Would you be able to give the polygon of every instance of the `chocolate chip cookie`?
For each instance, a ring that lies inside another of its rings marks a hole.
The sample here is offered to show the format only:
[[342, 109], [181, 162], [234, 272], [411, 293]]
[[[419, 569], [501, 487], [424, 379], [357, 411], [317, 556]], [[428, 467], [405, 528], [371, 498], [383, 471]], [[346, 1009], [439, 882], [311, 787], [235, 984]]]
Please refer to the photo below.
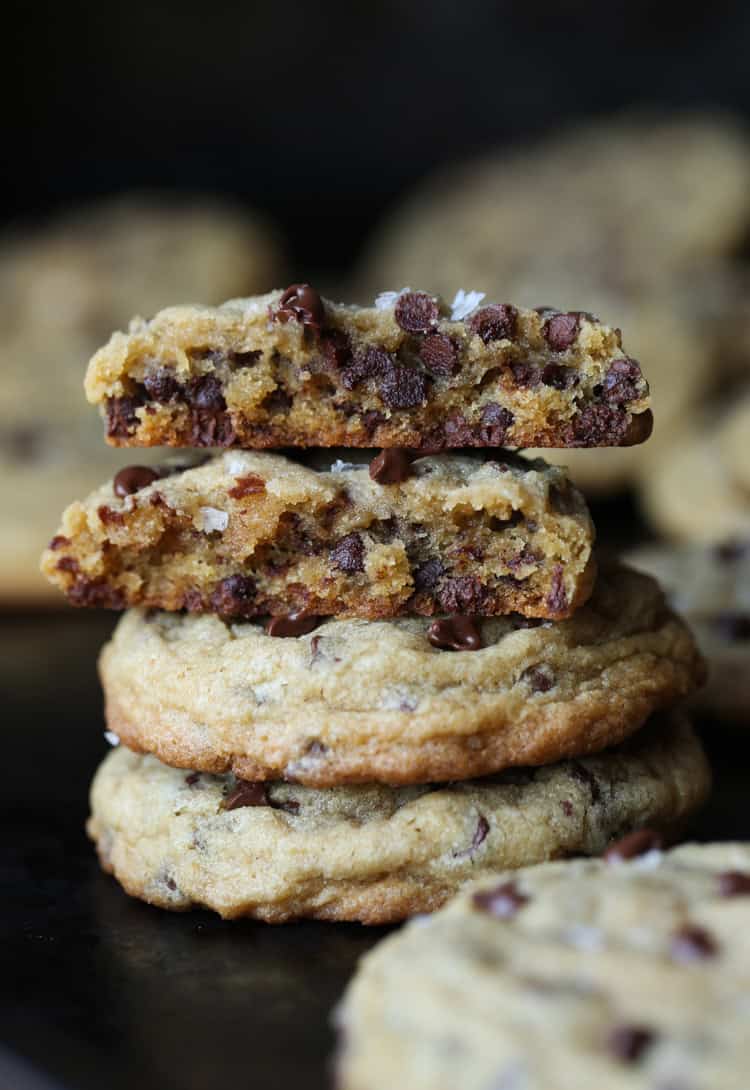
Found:
[[747, 1009], [750, 951], [746, 928], [750, 905], [750, 844], [687, 845], [665, 853], [653, 848], [654, 837], [632, 837], [601, 859], [552, 862], [501, 874], [462, 893], [442, 913], [415, 921], [377, 946], [364, 960], [337, 1013], [341, 1032], [337, 1085], [343, 1090], [378, 1090], [397, 1085], [422, 1090], [618, 1090], [745, 1090], [750, 1056]]
[[605, 748], [638, 729], [652, 713], [691, 693], [703, 680], [704, 668], [688, 629], [667, 607], [658, 586], [648, 577], [623, 568], [602, 572], [590, 600], [566, 622], [532, 622], [521, 617], [474, 618], [463, 616], [434, 619], [407, 616], [386, 621], [326, 620], [312, 632], [286, 637], [254, 622], [229, 624], [218, 617], [135, 610], [125, 614], [100, 660], [108, 726], [130, 747], [180, 767], [235, 774], [253, 780], [283, 778], [312, 786], [375, 781], [395, 784], [466, 778], [521, 764], [541, 764]]
[[610, 840], [646, 820], [663, 829], [678, 825], [703, 799], [709, 787], [709, 770], [699, 743], [684, 720], [672, 719], [653, 724], [620, 748], [595, 756], [472, 782], [396, 788], [368, 785], [320, 790], [281, 783], [261, 784], [170, 768], [150, 756], [139, 756], [120, 746], [101, 765], [92, 788], [89, 834], [95, 840], [103, 867], [112, 872], [129, 893], [165, 908], [209, 907], [226, 917], [252, 916], [275, 923], [304, 916], [382, 924], [436, 908], [470, 879], [493, 874], [500, 869], [572, 854], [601, 852]]
[[91, 360], [85, 385], [89, 401], [102, 407], [109, 442], [115, 445], [159, 445], [233, 447], [325, 446], [406, 447], [424, 450], [471, 446], [574, 447], [634, 445], [645, 440], [652, 430], [647, 385], [638, 363], [623, 351], [620, 333], [580, 311], [561, 313], [547, 306], [534, 311], [486, 300], [481, 293], [457, 293], [450, 305], [434, 295], [416, 289], [382, 293], [373, 307], [346, 306], [325, 300], [307, 284], [295, 284], [281, 292], [227, 303], [218, 308], [187, 306], [165, 309], [149, 322], [134, 320], [128, 334], [118, 333]]
[[244, 620], [270, 613], [310, 631], [322, 615], [380, 618], [407, 612], [430, 615], [436, 612], [510, 613], [561, 619], [571, 615], [589, 596], [594, 582], [593, 527], [583, 499], [560, 470], [501, 451], [472, 456], [448, 455], [416, 458], [398, 447], [368, 456], [342, 452], [354, 462], [301, 452], [296, 459], [268, 453], [227, 452], [195, 468], [131, 466], [84, 501], [71, 506], [42, 561], [43, 572], [76, 604], [115, 607], [143, 605], [169, 610], [209, 611]]
[[747, 726], [750, 717], [750, 537], [745, 541], [724, 542], [713, 546], [683, 544], [679, 546], [645, 546], [629, 554], [627, 562], [657, 578], [665, 590], [673, 607], [686, 617], [708, 662], [708, 684], [693, 697], [694, 706], [703, 712], [740, 726]]

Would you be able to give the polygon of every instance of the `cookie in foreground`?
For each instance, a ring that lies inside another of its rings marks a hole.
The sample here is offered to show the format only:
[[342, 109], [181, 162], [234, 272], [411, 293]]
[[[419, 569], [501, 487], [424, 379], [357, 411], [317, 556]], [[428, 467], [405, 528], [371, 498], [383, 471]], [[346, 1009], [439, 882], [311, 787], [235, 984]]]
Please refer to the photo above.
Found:
[[567, 618], [590, 595], [595, 575], [593, 526], [584, 500], [561, 470], [502, 451], [414, 458], [405, 449], [345, 454], [353, 463], [331, 458], [326, 451], [289, 457], [268, 453], [228, 452], [192, 469], [168, 464], [160, 470], [134, 465], [67, 511], [42, 563], [43, 572], [77, 605], [123, 607], [141, 605], [169, 610], [208, 611], [243, 620], [267, 614], [283, 617], [288, 633], [312, 630], [321, 615], [353, 616], [372, 619], [405, 613], [465, 612], [486, 615], [515, 612], [534, 617]]
[[414, 1090], [552, 1090], [745, 1090], [750, 1060], [747, 1001], [750, 972], [750, 844], [687, 845], [668, 852], [647, 849], [653, 838], [630, 838], [602, 859], [555, 862], [500, 875], [467, 891], [436, 916], [415, 921], [365, 956], [337, 1014], [342, 1032], [337, 1085], [341, 1090], [382, 1090], [399, 1085]]
[[547, 306], [535, 311], [485, 300], [482, 292], [458, 292], [450, 306], [436, 295], [411, 290], [383, 293], [372, 307], [347, 306], [326, 300], [304, 283], [262, 296], [230, 301], [220, 307], [178, 306], [161, 311], [151, 321], [133, 320], [128, 333], [118, 333], [91, 359], [86, 379], [86, 395], [105, 415], [108, 441], [114, 445], [266, 448], [292, 446], [404, 447], [431, 450], [469, 446], [554, 447], [624, 446], [644, 442], [652, 428], [648, 388], [639, 364], [623, 351], [620, 332], [579, 311], [562, 313]]
[[637, 730], [651, 714], [692, 693], [704, 680], [704, 666], [687, 625], [668, 608], [655, 581], [623, 567], [602, 571], [590, 599], [567, 621], [538, 623], [514, 616], [479, 619], [466, 616], [443, 618], [403, 617], [380, 621], [326, 619], [314, 631], [286, 638], [273, 637], [260, 622], [228, 623], [216, 616], [133, 610], [124, 615], [99, 660], [108, 727], [128, 745], [179, 767], [214, 772], [232, 771], [248, 780], [286, 779], [316, 787], [375, 782], [396, 784], [445, 781], [489, 774], [512, 765], [543, 764], [607, 748]]
[[573, 854], [598, 854], [611, 840], [646, 820], [664, 831], [679, 825], [705, 798], [711, 777], [700, 743], [682, 716], [655, 721], [619, 748], [598, 755], [536, 769], [517, 770], [488, 780], [395, 788], [365, 785], [318, 790], [285, 783], [259, 784], [172, 768], [120, 746], [102, 763], [92, 786], [89, 834], [96, 843], [101, 862], [131, 894], [164, 908], [209, 907], [227, 918], [249, 916], [277, 923], [300, 917], [385, 923], [437, 908], [468, 881], [506, 868]]

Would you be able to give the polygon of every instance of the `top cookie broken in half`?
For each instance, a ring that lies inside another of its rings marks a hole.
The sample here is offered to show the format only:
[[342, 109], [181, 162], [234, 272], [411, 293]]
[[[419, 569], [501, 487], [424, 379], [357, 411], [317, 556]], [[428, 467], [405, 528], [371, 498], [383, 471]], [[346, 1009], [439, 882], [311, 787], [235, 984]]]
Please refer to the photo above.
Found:
[[285, 291], [229, 302], [217, 308], [188, 305], [164, 309], [151, 320], [134, 319], [127, 334], [118, 333], [91, 359], [86, 380], [87, 399], [103, 408], [111, 445], [269, 448], [283, 446], [406, 447], [425, 450], [471, 446], [580, 447], [632, 445], [648, 439], [652, 424], [647, 385], [638, 363], [623, 352], [620, 333], [583, 312], [561, 313], [550, 308], [526, 310], [507, 304], [486, 304], [481, 294], [459, 292], [451, 306], [425, 292], [406, 290], [379, 296], [374, 307], [345, 306], [323, 299], [308, 285], [294, 285]]
[[132, 467], [64, 513], [61, 529], [43, 557], [42, 570], [75, 604], [121, 608], [139, 605], [249, 619], [261, 615], [302, 615], [310, 628], [316, 615], [382, 618], [405, 613], [521, 614], [558, 619], [567, 617], [590, 596], [594, 578], [593, 527], [583, 499], [558, 468], [497, 450], [490, 459], [476, 453], [412, 458], [403, 451], [387, 451], [368, 466], [331, 460], [331, 452], [309, 453], [304, 462], [275, 454], [230, 451], [190, 469]]

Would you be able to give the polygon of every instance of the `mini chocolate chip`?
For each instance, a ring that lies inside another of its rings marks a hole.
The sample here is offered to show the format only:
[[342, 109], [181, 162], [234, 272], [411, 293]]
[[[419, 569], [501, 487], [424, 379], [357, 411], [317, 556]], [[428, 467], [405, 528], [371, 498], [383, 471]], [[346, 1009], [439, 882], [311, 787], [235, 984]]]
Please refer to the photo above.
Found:
[[123, 525], [125, 521], [124, 514], [106, 505], [100, 505], [97, 509], [97, 514], [100, 519], [105, 525], [110, 524]]
[[454, 374], [459, 368], [458, 350], [454, 342], [447, 334], [433, 333], [425, 337], [419, 348], [419, 357], [424, 366], [432, 373], [441, 376], [448, 376]]
[[490, 446], [502, 446], [506, 439], [507, 432], [514, 422], [514, 417], [512, 412], [496, 403], [490, 402], [483, 407], [480, 419], [480, 436], [483, 442]]
[[483, 647], [481, 632], [474, 618], [469, 616], [459, 615], [435, 620], [430, 625], [427, 633], [429, 642], [435, 647], [445, 650], [460, 651], [476, 651]]
[[115, 495], [121, 498], [135, 493], [146, 487], [159, 478], [159, 473], [148, 467], [135, 465], [121, 469], [114, 478], [113, 487]]
[[438, 557], [433, 557], [428, 559], [418, 566], [413, 572], [413, 579], [415, 588], [417, 592], [422, 592], [432, 590], [446, 570], [444, 565]]
[[554, 673], [551, 667], [546, 664], [539, 664], [526, 669], [522, 675], [522, 679], [528, 683], [532, 692], [547, 692], [554, 687], [556, 681]]
[[613, 362], [608, 370], [603, 383], [602, 394], [606, 401], [617, 404], [623, 404], [637, 399], [640, 395], [639, 387], [642, 381], [642, 374], [640, 366], [637, 361], [624, 357]]
[[239, 808], [264, 806], [268, 805], [268, 798], [265, 784], [240, 780], [224, 799], [221, 805], [221, 809], [230, 811]]
[[394, 317], [397, 324], [404, 330], [411, 333], [426, 333], [437, 325], [439, 313], [438, 305], [436, 299], [424, 292], [405, 292], [398, 297], [394, 310]]
[[660, 850], [663, 846], [663, 837], [656, 831], [649, 828], [641, 828], [630, 833], [610, 845], [605, 852], [603, 858], [608, 862], [618, 862], [638, 857], [652, 850]]
[[690, 925], [686, 925], [673, 935], [670, 949], [673, 960], [683, 963], [689, 963], [706, 959], [715, 956], [718, 952], [717, 944], [710, 933], [702, 927]]
[[223, 411], [226, 407], [222, 385], [219, 379], [213, 373], [192, 378], [185, 389], [187, 399], [192, 406], [198, 409], [217, 411]]
[[80, 566], [77, 560], [73, 557], [68, 556], [64, 556], [58, 560], [55, 566], [56, 570], [68, 572], [72, 574], [77, 574], [80, 570]]
[[266, 623], [265, 630], [271, 637], [297, 637], [313, 631], [320, 623], [320, 617], [302, 612], [294, 612], [284, 616], [277, 616], [272, 618]]
[[622, 444], [628, 427], [628, 414], [618, 406], [604, 404], [599, 402], [591, 402], [580, 409], [573, 418], [564, 438], [565, 445], [590, 447], [597, 446], [617, 446]]
[[730, 611], [723, 611], [712, 618], [712, 626], [717, 634], [728, 642], [737, 642], [750, 640], [750, 613]]
[[510, 365], [510, 369], [517, 387], [530, 388], [539, 385], [541, 378], [541, 371], [539, 367], [526, 361], [513, 361]]
[[556, 564], [553, 569], [550, 590], [547, 596], [546, 604], [550, 612], [553, 616], [558, 616], [567, 611], [568, 605], [568, 600], [564, 585], [564, 572], [561, 564]]
[[71, 544], [71, 540], [63, 535], [55, 535], [51, 540], [48, 547], [52, 550], [55, 551], [64, 546], [67, 546]]
[[619, 440], [620, 446], [630, 446], [637, 445], [647, 440], [651, 434], [653, 429], [653, 414], [650, 409], [643, 412], [633, 414], [625, 427], [624, 431]]
[[185, 776], [185, 783], [190, 786], [194, 786], [200, 779], [200, 772], [192, 772]]
[[655, 1040], [655, 1032], [644, 1026], [624, 1024], [613, 1028], [607, 1039], [607, 1049], [615, 1057], [625, 1063], [635, 1063], [645, 1051]]
[[529, 897], [521, 893], [516, 883], [511, 881], [503, 883], [492, 889], [475, 893], [471, 899], [474, 907], [494, 917], [501, 919], [509, 919], [516, 915], [518, 911], [528, 903]]
[[369, 476], [379, 484], [396, 484], [401, 483], [411, 475], [411, 466], [415, 456], [405, 448], [388, 448], [381, 451], [369, 465]]
[[572, 312], [552, 315], [543, 325], [543, 335], [549, 346], [553, 351], [563, 351], [569, 348], [577, 338], [580, 322], [578, 313]]
[[145, 376], [143, 380], [143, 384], [150, 398], [159, 403], [166, 403], [176, 399], [180, 391], [180, 387], [171, 368], [159, 368], [158, 370]]
[[360, 534], [353, 532], [342, 538], [330, 552], [329, 559], [333, 566], [339, 570], [350, 574], [364, 571], [365, 546]]
[[263, 478], [255, 474], [250, 474], [235, 479], [235, 485], [227, 492], [231, 498], [240, 499], [250, 495], [266, 493], [265, 482]]
[[296, 321], [315, 331], [319, 331], [325, 318], [325, 312], [322, 300], [318, 292], [306, 283], [290, 285], [282, 294], [276, 309], [271, 313], [272, 320], [283, 323], [291, 321]]
[[396, 365], [394, 357], [382, 349], [371, 346], [367, 346], [359, 350], [347, 360], [346, 365], [342, 371], [342, 383], [346, 389], [353, 389], [366, 379], [382, 376], [393, 370]]
[[750, 873], [738, 871], [729, 871], [719, 874], [718, 879], [719, 891], [722, 897], [746, 896], [750, 896]]
[[563, 812], [567, 817], [571, 817], [574, 812], [574, 806], [570, 800], [561, 800], [561, 807]]
[[347, 334], [339, 330], [328, 330], [320, 338], [320, 350], [326, 367], [339, 372], [344, 371], [351, 360], [351, 343]]
[[414, 368], [398, 363], [394, 363], [379, 377], [378, 388], [381, 398], [390, 409], [403, 409], [412, 408], [422, 404], [427, 398], [427, 380], [425, 375]]
[[143, 405], [143, 398], [139, 395], [126, 397], [111, 398], [106, 401], [107, 427], [107, 433], [110, 438], [128, 438], [132, 430], [138, 426], [139, 421], [136, 413]]
[[516, 308], [507, 304], [492, 304], [477, 311], [467, 320], [466, 325], [473, 334], [479, 335], [485, 344], [498, 340], [505, 339], [512, 340], [516, 333], [518, 314]]
[[453, 852], [453, 858], [460, 858], [473, 855], [475, 851], [479, 848], [486, 838], [490, 829], [489, 821], [480, 813], [478, 816], [471, 843], [468, 848], [459, 850]]
[[563, 391], [568, 389], [578, 384], [579, 380], [579, 376], [574, 368], [556, 364], [547, 364], [543, 369], [541, 373], [541, 380], [544, 385]]
[[251, 617], [255, 615], [255, 601], [256, 585], [254, 579], [239, 574], [235, 574], [224, 579], [216, 587], [211, 596], [211, 605], [215, 612], [227, 616]]
[[440, 589], [438, 599], [442, 610], [448, 613], [457, 614], [484, 614], [487, 597], [487, 590], [479, 578], [475, 576], [459, 576], [444, 581]]

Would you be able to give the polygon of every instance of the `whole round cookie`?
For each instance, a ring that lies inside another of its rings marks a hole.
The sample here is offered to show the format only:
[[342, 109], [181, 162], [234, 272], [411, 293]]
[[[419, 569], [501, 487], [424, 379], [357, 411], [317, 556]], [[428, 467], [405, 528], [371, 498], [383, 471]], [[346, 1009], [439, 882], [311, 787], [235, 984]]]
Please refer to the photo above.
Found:
[[438, 907], [469, 880], [509, 867], [573, 854], [601, 852], [609, 841], [646, 820], [666, 829], [678, 826], [708, 793], [710, 774], [701, 746], [683, 718], [673, 717], [652, 724], [619, 748], [591, 757], [472, 782], [396, 788], [370, 784], [321, 790], [281, 783], [261, 784], [175, 769], [121, 747], [107, 757], [93, 781], [89, 830], [103, 864], [131, 894], [165, 908], [210, 907], [226, 917], [252, 916], [274, 922], [305, 916], [383, 924]]
[[50, 588], [37, 571], [36, 556], [52, 535], [60, 506], [95, 488], [108, 473], [114, 474], [133, 459], [104, 449], [99, 421], [88, 405], [81, 389], [87, 360], [103, 338], [137, 312], [149, 316], [165, 304], [193, 298], [217, 300], [228, 295], [267, 288], [276, 278], [279, 266], [277, 246], [265, 225], [238, 207], [203, 197], [181, 199], [144, 193], [105, 201], [25, 232], [17, 231], [0, 237], [0, 326], [3, 382], [0, 391], [0, 580], [0, 601], [22, 604], [51, 599]]
[[419, 783], [484, 775], [512, 765], [543, 764], [614, 745], [639, 727], [655, 711], [692, 692], [703, 681], [704, 667], [688, 628], [667, 608], [661, 591], [649, 577], [623, 568], [602, 573], [590, 600], [567, 621], [536, 624], [517, 617], [428, 619], [414, 616], [381, 621], [329, 620], [308, 634], [278, 639], [257, 623], [226, 623], [216, 616], [130, 610], [122, 619], [99, 661], [109, 727], [132, 749], [151, 753], [177, 767], [234, 773], [250, 781], [283, 778], [319, 788], [356, 782]]
[[750, 715], [750, 547], [749, 538], [743, 542], [726, 542], [713, 546], [695, 544], [643, 546], [627, 555], [627, 562], [656, 578], [663, 587], [673, 607], [685, 616], [695, 634], [709, 667], [707, 685], [693, 696], [692, 703], [696, 709], [738, 726], [747, 726]]
[[746, 1090], [750, 1058], [747, 999], [750, 982], [750, 946], [747, 923], [750, 912], [750, 844], [687, 845], [666, 853], [654, 849], [639, 854], [654, 838], [637, 835], [612, 848], [604, 859], [547, 863], [502, 875], [464, 892], [441, 913], [414, 921], [365, 956], [336, 1016], [341, 1033], [337, 1070], [339, 1090], [381, 1090], [406, 1085], [411, 1090], [632, 1090]]

